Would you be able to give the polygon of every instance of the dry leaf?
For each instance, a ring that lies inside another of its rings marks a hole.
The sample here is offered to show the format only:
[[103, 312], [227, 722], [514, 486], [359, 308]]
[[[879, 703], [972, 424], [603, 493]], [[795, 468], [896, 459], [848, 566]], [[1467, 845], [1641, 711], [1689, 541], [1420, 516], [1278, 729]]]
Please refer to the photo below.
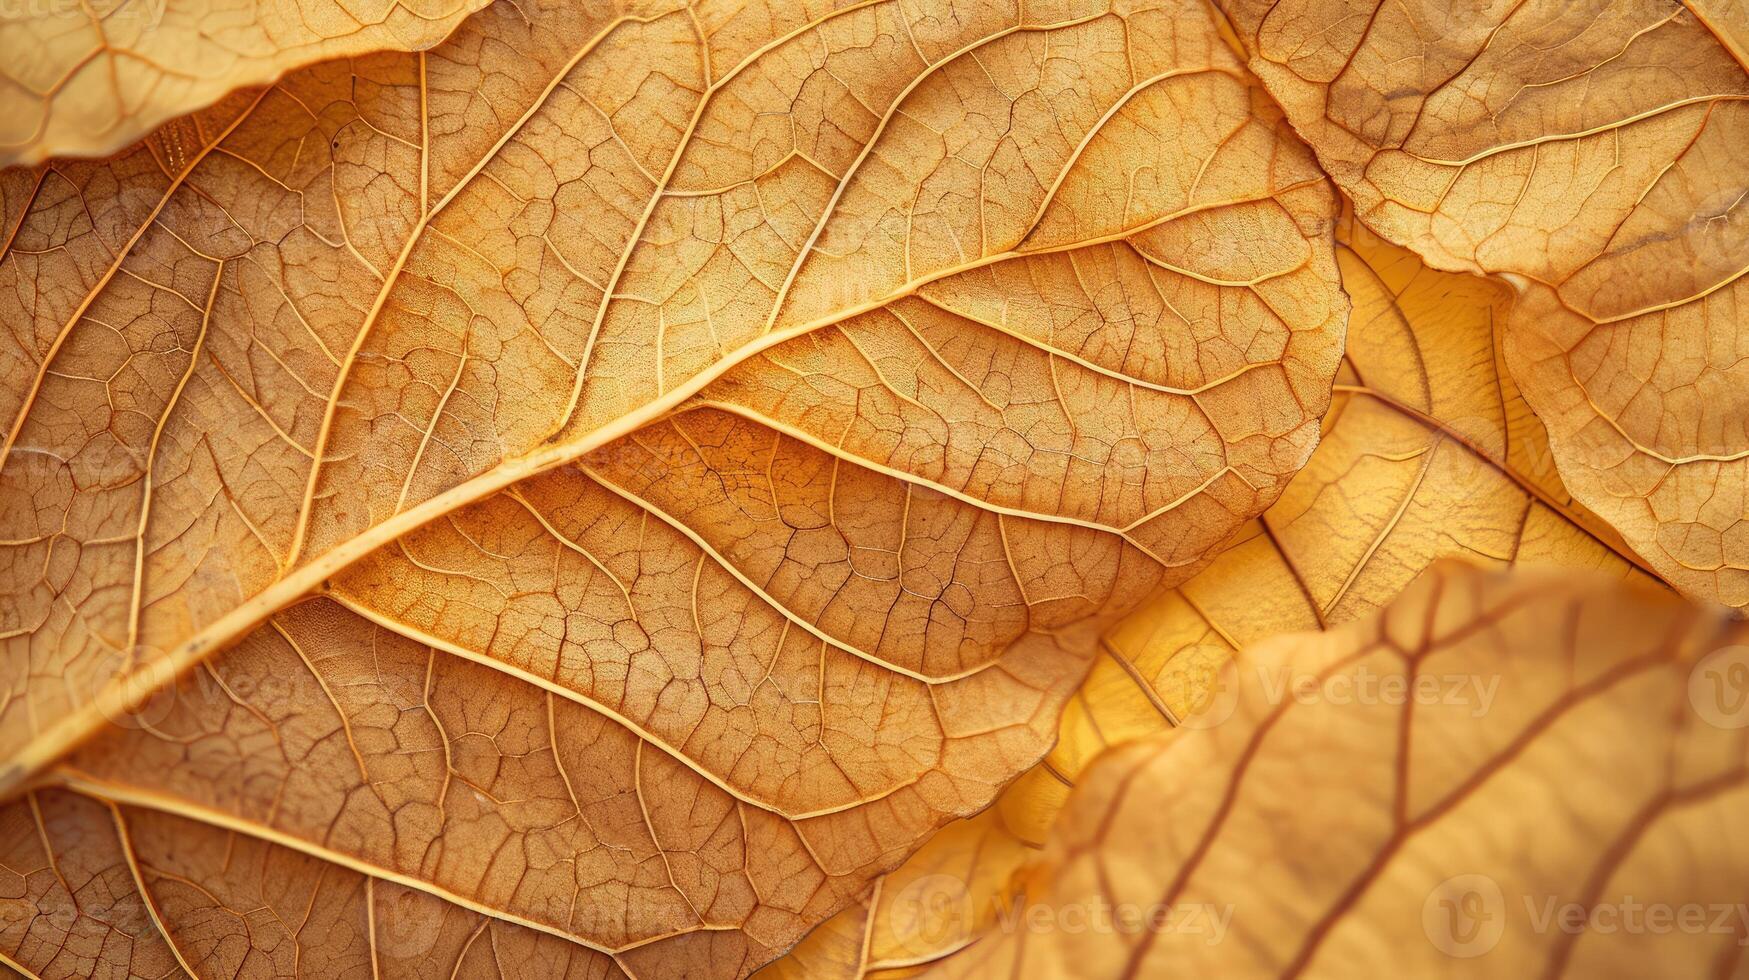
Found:
[[[1094, 757], [1108, 748], [1164, 731], [1206, 699], [1237, 648], [1280, 634], [1338, 625], [1375, 613], [1440, 557], [1465, 557], [1500, 567], [1549, 565], [1596, 569], [1643, 581], [1649, 580], [1596, 518], [1571, 503], [1556, 476], [1543, 431], [1501, 366], [1499, 326], [1509, 312], [1508, 290], [1483, 278], [1428, 269], [1412, 252], [1386, 243], [1346, 220], [1338, 228], [1338, 263], [1353, 304], [1345, 359], [1322, 443], [1279, 501], [1193, 579], [1144, 605], [1104, 637], [1103, 654], [1065, 709], [1057, 744], [1041, 764], [1004, 792], [991, 814], [980, 815], [976, 846], [956, 841], [951, 850], [972, 854], [958, 866], [938, 851], [941, 835], [880, 884], [872, 910], [853, 907], [791, 955], [822, 976], [830, 963], [844, 976], [884, 977], [886, 968], [941, 958], [969, 945], [1014, 898], [988, 882], [1007, 880], [1046, 838], [1049, 826]], [[836, 940], [856, 922], [880, 925], [860, 948]]]
[[964, 947], [997, 925], [996, 913], [1012, 893], [1011, 877], [1036, 847], [1016, 834], [1004, 807], [993, 807], [974, 817], [945, 826], [900, 867], [882, 877], [868, 895], [815, 929], [793, 950], [755, 975], [760, 980], [894, 980]]
[[433, 47], [487, 0], [372, 0], [363, 4], [333, 0], [238, 0], [224, 5], [205, 0], [21, 0], [0, 12], [0, 165], [33, 164], [53, 155], [93, 156], [114, 152], [145, 136], [170, 119], [210, 105], [237, 88], [270, 82], [287, 71], [319, 61], [385, 49], [415, 51]]
[[1024, 880], [1024, 898], [997, 929], [930, 976], [1528, 976], [1725, 976], [1740, 968], [1748, 920], [1740, 889], [1749, 873], [1749, 711], [1741, 676], [1749, 667], [1749, 626], [1660, 590], [1567, 571], [1502, 575], [1452, 561], [1438, 565], [1381, 614], [1323, 633], [1292, 635], [1246, 649], [1233, 696], [1187, 727], [1117, 749], [1092, 766]]
[[1741, 0], [1682, 0], [1695, 17], [1707, 26], [1730, 51], [1740, 64], [1749, 70], [1749, 6]]
[[[256, 838], [156, 812], [114, 807], [77, 794], [47, 789], [0, 808], [0, 863], [7, 886], [5, 912], [0, 914], [1, 962], [30, 977], [314, 976], [561, 978], [576, 980], [622, 976], [608, 957], [562, 939], [447, 904], [422, 891], [331, 865]], [[199, 922], [198, 936], [179, 933], [177, 949], [163, 939], [164, 923]], [[154, 871], [170, 855], [197, 879]], [[140, 900], [142, 886], [152, 894], [152, 905]]]
[[1504, 289], [1483, 279], [1428, 269], [1414, 254], [1347, 225], [1337, 257], [1354, 304], [1347, 352], [1323, 443], [1278, 502], [1247, 529], [1201, 574], [1131, 616], [1107, 638], [1107, 652], [1065, 712], [1063, 736], [1046, 761], [1072, 780], [1101, 749], [1157, 730], [1204, 699], [1213, 674], [1237, 648], [1275, 635], [1344, 624], [1387, 605], [1437, 559], [1457, 556], [1496, 567], [1539, 565], [1599, 569], [1630, 578], [1649, 577], [1601, 522], [1569, 499], [1556, 475], [1544, 432], [1503, 369], [1499, 325], [1510, 313]]
[[[8, 789], [37, 775], [115, 808], [128, 877], [142, 880], [171, 945], [201, 973], [285, 954], [361, 971], [389, 956], [367, 914], [393, 884], [464, 933], [486, 920], [560, 938], [578, 963], [645, 976], [745, 974], [851, 900], [949, 818], [973, 813], [1042, 753], [1103, 627], [1160, 583], [1175, 584], [1278, 493], [1315, 445], [1347, 315], [1329, 242], [1334, 196], [1195, 3], [986, 5], [957, 17], [883, 1], [828, 11], [728, 3], [612, 10], [556, 2], [491, 6], [432, 52], [323, 64], [225, 102], [114, 160], [4, 174], [7, 252], [9, 451], [0, 474], [8, 690], [0, 727]], [[337, 887], [332, 928], [268, 935], [217, 912], [302, 903]], [[52, 957], [75, 937], [52, 930], [7, 954]], [[243, 847], [270, 881], [236, 873], [220, 856]], [[460, 941], [416, 954], [471, 967]]]
[[[1506, 346], [1512, 373], [1546, 425], [1568, 490], [1617, 529], [1659, 573], [1686, 592], [1741, 607], [1749, 604], [1749, 333], [1745, 332], [1749, 261], [1749, 72], [1694, 14], [1674, 0], [1598, 4], [1551, 0], [1453, 5], [1445, 1], [1222, 0], [1262, 79], [1370, 227], [1444, 268], [1502, 275], [1520, 292]], [[1741, 39], [1741, 6], [1723, 0], [1695, 4], [1726, 37]]]

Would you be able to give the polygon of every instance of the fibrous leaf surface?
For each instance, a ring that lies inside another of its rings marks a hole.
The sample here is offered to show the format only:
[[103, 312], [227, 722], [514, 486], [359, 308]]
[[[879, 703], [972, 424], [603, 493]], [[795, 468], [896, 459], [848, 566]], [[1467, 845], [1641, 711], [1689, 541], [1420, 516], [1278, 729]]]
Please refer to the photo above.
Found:
[[1659, 573], [1687, 593], [1739, 607], [1749, 604], [1749, 302], [1749, 70], [1742, 61], [1742, 5], [1646, 0], [1607, 3], [1519, 0], [1454, 5], [1440, 0], [1222, 0], [1257, 73], [1370, 227], [1442, 268], [1500, 275], [1519, 292], [1505, 346], [1510, 370], [1548, 431], [1565, 485], [1581, 503], [1608, 521]]
[[97, 156], [117, 151], [146, 136], [171, 119], [211, 105], [235, 89], [270, 82], [287, 71], [318, 61], [387, 49], [417, 51], [433, 47], [487, 0], [296, 0], [43, 0], [9, 5], [0, 20], [0, 165], [38, 163], [50, 156]]
[[1044, 761], [1003, 792], [993, 810], [944, 831], [887, 877], [866, 903], [847, 909], [782, 961], [820, 976], [890, 978], [951, 955], [995, 931], [1020, 902], [1011, 879], [1048, 837], [1050, 827], [1093, 759], [1108, 749], [1167, 730], [1200, 710], [1230, 710], [1235, 679], [1247, 666], [1238, 650], [1277, 635], [1339, 626], [1374, 614], [1440, 558], [1460, 558], [1498, 568], [1550, 566], [1594, 570], [1645, 583], [1653, 580], [1606, 526], [1571, 501], [1559, 481], [1545, 435], [1504, 368], [1500, 334], [1510, 312], [1510, 290], [1480, 277], [1431, 270], [1417, 257], [1345, 219], [1338, 227], [1338, 263], [1353, 306], [1344, 361], [1319, 447], [1276, 504], [1251, 523], [1198, 576], [1150, 601], [1108, 632], [1090, 674], [1067, 704], [1056, 743]]
[[380, 967], [386, 945], [351, 917], [328, 929], [233, 933], [218, 909], [256, 908], [267, 898], [218, 886], [208, 848], [146, 846], [182, 834], [295, 867], [296, 898], [410, 888], [455, 922], [514, 926], [635, 975], [741, 975], [777, 954], [953, 817], [974, 812], [1042, 753], [1104, 627], [1160, 584], [1176, 584], [1278, 494], [1315, 445], [1347, 319], [1330, 242], [1334, 195], [1194, 2], [919, 5], [887, 1], [843, 5], [498, 3], [433, 51], [324, 63], [223, 102], [114, 159], [4, 174], [8, 323], [7, 454], [0, 475], [7, 683], [0, 721], [6, 787], [58, 785], [107, 809], [171, 949], [202, 976], [285, 951]]
[[1717, 608], [1694, 606], [1668, 591], [1569, 570], [1502, 574], [1455, 561], [1437, 564], [1385, 610], [1324, 633], [1289, 635], [1246, 648], [1235, 691], [1218, 716], [1115, 749], [1088, 769], [1038, 857], [1023, 871], [1018, 917], [924, 975], [1130, 977], [1188, 972], [1255, 977], [1344, 976], [1402, 969], [1420, 975], [1642, 976], [1660, 972], [1729, 976], [1742, 964], [1739, 888], [1749, 865], [1749, 734], [1727, 675], [1749, 658], [1749, 628]]

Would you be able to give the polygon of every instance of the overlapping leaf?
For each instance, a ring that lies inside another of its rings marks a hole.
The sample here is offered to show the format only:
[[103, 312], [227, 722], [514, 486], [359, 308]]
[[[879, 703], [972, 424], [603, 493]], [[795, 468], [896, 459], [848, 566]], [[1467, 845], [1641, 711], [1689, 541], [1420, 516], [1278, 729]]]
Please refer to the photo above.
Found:
[[[7, 207], [12, 428], [1, 478], [6, 610], [5, 785], [57, 783], [108, 808], [119, 855], [176, 955], [201, 976], [284, 955], [363, 968], [409, 954], [382, 935], [384, 894], [409, 896], [459, 935], [414, 956], [475, 970], [470, 934], [563, 950], [582, 968], [688, 976], [744, 974], [850, 900], [948, 818], [974, 812], [1043, 751], [1104, 626], [1160, 583], [1177, 583], [1283, 487], [1315, 444], [1346, 318], [1328, 238], [1334, 198], [1194, 3], [918, 10], [890, 0], [843, 6], [497, 4], [433, 52], [320, 65], [227, 101], [110, 162], [56, 165]], [[36, 929], [7, 956], [51, 957], [78, 937], [33, 910], [46, 885], [7, 906]], [[329, 911], [321, 929], [238, 930], [232, 912], [303, 903]], [[264, 883], [214, 860], [237, 848], [276, 873]], [[38, 811], [74, 798], [40, 790]]]
[[1745, 69], [1749, 71], [1749, 6], [1738, 0], [1683, 0], [1685, 5], [1731, 52]]
[[1013, 920], [929, 975], [1124, 977], [1188, 973], [1242, 976], [1349, 976], [1379, 973], [1578, 976], [1727, 975], [1741, 963], [1741, 883], [1749, 867], [1749, 740], [1740, 673], [1749, 659], [1749, 628], [1713, 607], [1692, 606], [1667, 591], [1567, 571], [1505, 575], [1454, 562], [1438, 565], [1382, 613], [1325, 633], [1290, 635], [1247, 648], [1234, 699], [1218, 717], [1117, 749], [1092, 766], [1024, 880], [1025, 901]]
[[955, 953], [998, 927], [1001, 915], [1018, 901], [1008, 881], [1048, 836], [1049, 827], [1092, 759], [1108, 748], [1163, 732], [1213, 697], [1238, 648], [1284, 633], [1341, 625], [1373, 614], [1439, 558], [1458, 557], [1499, 567], [1540, 566], [1593, 569], [1641, 581], [1649, 579], [1594, 516], [1573, 505], [1559, 484], [1543, 432], [1501, 366], [1500, 327], [1510, 311], [1507, 289], [1478, 277], [1430, 270], [1415, 256], [1346, 221], [1338, 229], [1338, 262], [1353, 305], [1346, 356], [1323, 442], [1277, 504], [1249, 526], [1198, 576], [1144, 606], [1107, 635], [1091, 674], [1067, 705], [1058, 741], [1044, 762], [1003, 793], [996, 808], [936, 839], [884, 881], [869, 903], [847, 911], [788, 958], [816, 975], [887, 977], [902, 968]]
[[1520, 292], [1506, 344], [1511, 371], [1549, 432], [1565, 483], [1580, 501], [1610, 522], [1659, 573], [1687, 592], [1742, 607], [1749, 602], [1749, 337], [1744, 330], [1749, 264], [1749, 70], [1730, 49], [1742, 50], [1741, 4], [1652, 0], [1601, 4], [1543, 0], [1455, 5], [1439, 0], [1346, 3], [1335, 0], [1222, 0], [1258, 74], [1368, 225], [1441, 268], [1502, 275]]
[[363, 4], [338, 0], [248, 0], [219, 5], [205, 0], [42, 0], [9, 4], [0, 17], [0, 165], [33, 164], [55, 155], [102, 155], [122, 149], [173, 118], [209, 106], [237, 88], [269, 82], [285, 72], [318, 61], [388, 49], [415, 51], [432, 47], [488, 0], [372, 0]]

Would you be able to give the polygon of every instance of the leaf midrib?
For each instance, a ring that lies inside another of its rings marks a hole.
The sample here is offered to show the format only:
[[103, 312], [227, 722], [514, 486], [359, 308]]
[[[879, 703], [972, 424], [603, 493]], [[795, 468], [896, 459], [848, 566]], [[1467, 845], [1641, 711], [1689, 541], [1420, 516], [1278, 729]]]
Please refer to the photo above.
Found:
[[[370, 553], [432, 521], [530, 477], [557, 468], [670, 414], [709, 384], [754, 355], [824, 327], [888, 305], [940, 279], [1023, 256], [1064, 252], [1120, 240], [1187, 215], [1255, 200], [1243, 199], [1192, 205], [1111, 234], [1038, 249], [1016, 248], [955, 265], [903, 283], [887, 295], [781, 330], [768, 331], [635, 410], [590, 431], [562, 440], [563, 424], [532, 451], [501, 463], [377, 524], [288, 573], [204, 627], [157, 660], [135, 666], [107, 680], [94, 698], [68, 713], [21, 747], [0, 773], [0, 798], [13, 794], [19, 787], [101, 729], [106, 719], [125, 712], [142, 694], [158, 690], [217, 651], [225, 648], [298, 599], [327, 589], [327, 580]], [[424, 215], [410, 236], [356, 337], [354, 354], [386, 299], [401, 268], [430, 222], [470, 181], [466, 175]], [[757, 49], [706, 90], [694, 115], [695, 124], [713, 92], [772, 47], [815, 26], [812, 22]], [[573, 65], [626, 21], [648, 19], [621, 17], [604, 26], [548, 85], [548, 92], [560, 83]], [[468, 172], [481, 170], [545, 103], [543, 95]], [[980, 40], [981, 44], [1020, 30], [1052, 29], [1063, 24], [1034, 25], [1021, 23]], [[1270, 199], [1322, 180], [1319, 176], [1271, 190]], [[301, 507], [293, 555], [300, 547], [311, 507]], [[319, 476], [323, 437], [319, 437], [309, 485], [312, 491]], [[566, 420], [572, 415], [588, 368], [580, 368]], [[636, 236], [622, 252], [616, 282], [636, 244]], [[330, 399], [322, 436], [329, 430], [336, 399]], [[670, 159], [670, 173], [685, 149], [684, 138]], [[931, 63], [920, 79], [954, 58], [950, 56]], [[836, 13], [845, 13], [882, 1], [871, 0]], [[597, 326], [613, 293], [603, 296]], [[669, 175], [651, 196], [652, 210]], [[1136, 85], [1123, 97], [1125, 102], [1142, 86]], [[347, 375], [343, 364], [335, 391]], [[249, 116], [243, 112], [233, 126]]]
[[[1248, 198], [1195, 204], [1105, 236], [1026, 251], [1005, 251], [936, 271], [862, 304], [756, 338], [670, 391], [619, 418], [567, 440], [548, 442], [534, 451], [503, 462], [377, 524], [306, 563], [245, 600], [159, 658], [108, 680], [92, 700], [61, 717], [55, 724], [22, 746], [0, 773], [0, 799], [14, 794], [22, 785], [98, 731], [108, 718], [123, 714], [143, 694], [158, 690], [214, 653], [235, 642], [280, 610], [308, 594], [326, 591], [326, 581], [386, 543], [398, 539], [439, 518], [533, 476], [558, 468], [669, 415], [734, 367], [764, 351], [855, 316], [884, 307], [936, 281], [1011, 259], [1070, 251], [1120, 240], [1188, 215], [1251, 202]], [[1271, 197], [1323, 180], [1318, 178], [1275, 189]]]

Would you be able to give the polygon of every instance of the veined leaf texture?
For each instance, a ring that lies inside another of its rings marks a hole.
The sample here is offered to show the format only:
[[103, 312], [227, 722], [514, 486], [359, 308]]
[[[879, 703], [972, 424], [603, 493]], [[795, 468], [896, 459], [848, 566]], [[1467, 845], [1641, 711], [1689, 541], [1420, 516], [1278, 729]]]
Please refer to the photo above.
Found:
[[[1506, 288], [1473, 276], [1431, 270], [1414, 255], [1345, 220], [1338, 225], [1338, 259], [1353, 306], [1342, 368], [1320, 446], [1277, 503], [1234, 537], [1208, 567], [1187, 583], [1152, 600], [1107, 634], [1087, 679], [1065, 709], [1057, 742], [1043, 762], [1006, 790], [991, 811], [934, 837], [916, 857], [883, 878], [870, 906], [853, 906], [806, 940], [791, 957], [813, 976], [890, 978], [946, 959], [1025, 918], [1021, 872], [1050, 839], [1052, 823], [1101, 753], [1209, 714], [1230, 715], [1240, 680], [1256, 667], [1238, 651], [1278, 636], [1341, 627], [1377, 614], [1439, 560], [1464, 560], [1500, 570], [1549, 567], [1655, 582], [1596, 519], [1571, 503], [1556, 476], [1546, 437], [1502, 367], [1501, 335], [1510, 299]], [[1028, 962], [1024, 971], [1052, 972], [1041, 962]]]
[[0, 70], [0, 164], [35, 164], [47, 157], [105, 155], [128, 147], [171, 119], [211, 105], [236, 88], [270, 82], [283, 73], [317, 61], [391, 48], [418, 51], [435, 45], [487, 0], [367, 0], [361, 3], [340, 0], [20, 0], [0, 15], [7, 36], [0, 44], [6, 63]]
[[1741, 608], [1749, 603], [1749, 336], [1744, 329], [1749, 227], [1743, 212], [1749, 172], [1749, 70], [1742, 61], [1744, 13], [1732, 0], [1665, 2], [1361, 2], [1221, 0], [1257, 72], [1369, 227], [1417, 251], [1436, 267], [1497, 275], [1513, 284], [1518, 296], [1505, 338], [1510, 370], [1546, 426], [1566, 485], [1582, 503], [1609, 521], [1658, 572], [1683, 591]]
[[[1168, 969], [1274, 975], [1421, 967], [1593, 972], [1669, 961], [1728, 975], [1730, 945], [1680, 936], [1650, 945], [1511, 931], [1486, 950], [1443, 948], [1415, 902], [1473, 899], [1427, 874], [1482, 875], [1501, 893], [1606, 903], [1616, 878], [1673, 900], [1722, 903], [1741, 874], [1741, 730], [1691, 711], [1702, 674], [1734, 691], [1730, 614], [1691, 600], [1749, 604], [1749, 443], [1737, 299], [1744, 268], [1743, 11], [1719, 0], [1449, 5], [1413, 0], [675, 0], [42, 2], [0, 14], [0, 543], [0, 966], [33, 977], [894, 977], [913, 973], [1142, 976]], [[1481, 714], [1285, 698], [1269, 671], [1360, 681], [1433, 665], [1499, 687]], [[1170, 907], [1229, 908], [1214, 944], [1162, 927], [1127, 936], [1016, 928], [1016, 915], [1123, 903], [1163, 888]], [[1575, 831], [1529, 824], [1566, 775], [1597, 790], [1567, 806]]]
[[[1513, 579], [1467, 565], [1439, 563], [1381, 612], [1326, 633], [1280, 636], [1249, 649], [1217, 716], [1110, 752], [1091, 767], [1038, 858], [1021, 876], [1021, 921], [937, 965], [926, 976], [1148, 976], [1180, 970], [1198, 975], [1341, 977], [1401, 970], [1413, 975], [1730, 976], [1741, 969], [1742, 883], [1749, 866], [1749, 787], [1744, 730], [1711, 713], [1704, 680], [1722, 652], [1748, 652], [1749, 626], [1717, 609], [1691, 606], [1668, 593], [1571, 571], [1526, 572]], [[1108, 928], [1038, 928], [1069, 909], [1117, 916]], [[1422, 694], [1369, 699], [1359, 694], [1391, 678]], [[1151, 929], [1122, 925], [1125, 908], [1165, 925]]]

